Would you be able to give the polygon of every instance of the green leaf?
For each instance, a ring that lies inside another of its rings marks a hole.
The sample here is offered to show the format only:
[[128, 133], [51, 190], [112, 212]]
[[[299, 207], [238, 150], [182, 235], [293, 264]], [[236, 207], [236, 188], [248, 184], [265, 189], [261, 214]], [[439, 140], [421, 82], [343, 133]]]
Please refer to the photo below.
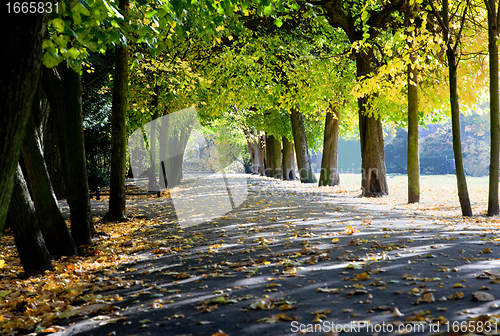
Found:
[[56, 66], [60, 63], [60, 56], [53, 52], [48, 51], [44, 53], [44, 54], [42, 57], [42, 63], [48, 68], [52, 68]]
[[77, 59], [80, 54], [80, 51], [77, 49], [73, 47], [68, 50], [68, 52], [69, 56], [74, 59]]
[[57, 32], [62, 33], [64, 30], [65, 25], [64, 21], [60, 18], [56, 18], [52, 20], [52, 25]]
[[159, 11], [154, 10], [152, 11], [147, 13], [145, 17], [149, 19], [157, 13]]
[[273, 11], [272, 6], [266, 6], [263, 11], [265, 13], [263, 14], [267, 16], [270, 15]]
[[275, 19], [274, 23], [277, 27], [281, 27], [283, 24], [283, 23], [282, 19], [278, 17], [279, 18]]

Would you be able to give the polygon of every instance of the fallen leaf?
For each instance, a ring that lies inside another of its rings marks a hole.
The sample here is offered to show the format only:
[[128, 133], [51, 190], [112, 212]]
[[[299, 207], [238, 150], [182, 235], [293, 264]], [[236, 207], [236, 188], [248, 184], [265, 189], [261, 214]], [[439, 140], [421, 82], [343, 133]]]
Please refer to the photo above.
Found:
[[221, 330], [220, 330], [216, 333], [211, 335], [214, 336], [230, 336], [227, 334]]
[[272, 310], [274, 307], [275, 306], [272, 299], [268, 298], [263, 298], [254, 302], [250, 305], [250, 309], [257, 310]]
[[354, 233], [359, 232], [359, 230], [351, 225], [348, 225], [345, 229], [345, 233], [349, 235], [353, 235]]
[[365, 272], [358, 274], [356, 274], [356, 279], [359, 281], [365, 281], [371, 278], [367, 272], [365, 270]]
[[480, 291], [478, 291], [473, 293], [472, 292], [472, 296], [471, 300], [473, 301], [486, 302], [493, 301], [495, 300], [494, 296], [488, 293]]
[[404, 314], [400, 312], [398, 308], [396, 307], [394, 307], [393, 316], [397, 317], [401, 317], [405, 315]]
[[274, 314], [276, 315], [272, 315], [269, 317], [262, 318], [257, 320], [257, 322], [266, 323], [271, 323], [283, 322], [296, 321], [300, 320], [300, 317], [296, 316], [289, 316], [286, 314]]
[[339, 288], [318, 288], [317, 287], [316, 292], [326, 293], [337, 294], [341, 292], [341, 289]]
[[54, 333], [66, 330], [64, 327], [54, 325], [50, 327], [45, 329], [38, 333], [45, 334]]
[[421, 302], [428, 303], [435, 302], [435, 299], [432, 293], [424, 293], [422, 297], [417, 299], [417, 302]]
[[462, 299], [464, 297], [464, 293], [460, 292], [456, 292], [451, 295], [445, 297], [449, 300], [455, 300]]

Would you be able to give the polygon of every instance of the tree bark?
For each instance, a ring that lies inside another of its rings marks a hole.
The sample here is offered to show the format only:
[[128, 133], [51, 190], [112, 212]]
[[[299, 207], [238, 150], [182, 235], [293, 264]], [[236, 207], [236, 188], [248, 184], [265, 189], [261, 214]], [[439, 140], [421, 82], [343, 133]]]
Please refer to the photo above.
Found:
[[261, 176], [265, 176], [265, 167], [266, 169], [265, 162], [265, 134], [262, 134], [258, 135], [258, 142], [257, 140], [258, 146], [258, 150], [259, 168], [259, 172]]
[[183, 167], [182, 169], [184, 155], [193, 126], [184, 120], [176, 119], [179, 117], [177, 116], [168, 117], [167, 115], [162, 118], [160, 129], [160, 182], [162, 187], [169, 188], [173, 188], [181, 183], [183, 175]]
[[282, 138], [283, 147], [282, 156], [283, 176], [283, 180], [295, 180], [296, 178], [295, 172], [294, 157], [294, 146], [293, 142], [289, 140], [285, 135]]
[[[463, 216], [472, 216], [472, 210], [470, 201], [468, 191], [463, 162], [460, 129], [460, 113], [457, 86], [457, 68], [456, 51], [450, 43], [448, 33], [444, 30], [444, 41], [448, 47], [446, 52], [448, 61], [451, 111], [452, 131], [452, 138], [456, 173], [458, 194]], [[449, 28], [448, 17], [448, 0], [443, 0], [443, 20], [446, 27]]]
[[326, 115], [324, 135], [324, 139], [323, 154], [321, 164], [321, 171], [319, 181], [319, 186], [334, 186], [340, 184], [340, 178], [338, 170], [338, 142], [340, 118], [340, 111], [331, 104], [329, 109]]
[[247, 143], [249, 150], [250, 155], [252, 164], [252, 174], [258, 174], [259, 169], [259, 165], [258, 146], [258, 142], [254, 139], [247, 139]]
[[249, 151], [252, 164], [252, 174], [258, 174], [259, 172], [260, 161], [259, 158], [259, 140], [255, 133], [253, 129], [250, 129], [245, 127], [244, 129], [245, 137], [247, 141], [247, 144]]
[[150, 149], [150, 162], [151, 164], [149, 172], [149, 191], [154, 191], [159, 192], [159, 186], [157, 182], [156, 176], [156, 172], [157, 146], [158, 138], [157, 133], [157, 119], [159, 116], [158, 110], [159, 100], [160, 88], [157, 84], [154, 89], [154, 93], [152, 101], [152, 107], [154, 111], [150, 125], [151, 126], [149, 143]]
[[42, 85], [49, 104], [49, 112], [48, 121], [45, 128], [43, 136], [44, 150], [44, 158], [54, 191], [58, 199], [67, 198], [66, 188], [66, 164], [65, 128], [63, 118], [65, 112], [63, 92], [61, 78], [56, 69], [48, 69], [43, 66], [41, 78]]
[[29, 119], [22, 147], [22, 153], [30, 185], [31, 195], [34, 203], [37, 216], [44, 239], [51, 255], [60, 256], [68, 256], [76, 254], [76, 247], [60, 210], [53, 192], [49, 177], [42, 154], [40, 144], [33, 120]]
[[[123, 221], [127, 219], [126, 210], [125, 185], [126, 161], [126, 150], [127, 146], [126, 129], [127, 102], [128, 90], [128, 49], [126, 46], [116, 45], [115, 52], [115, 72], [113, 89], [112, 108], [111, 165], [110, 188], [109, 211], [106, 215], [107, 219], [113, 221]], [[129, 0], [119, 0], [119, 8], [124, 15], [125, 20], [128, 20], [128, 14]]]
[[50, 105], [51, 112], [57, 125], [61, 161], [66, 189], [67, 200], [70, 207], [71, 219], [71, 234], [76, 246], [91, 245], [91, 237], [94, 230], [91, 214], [87, 175], [85, 149], [85, 142], [83, 132], [83, 121], [81, 99], [81, 84], [79, 74], [62, 63], [57, 69], [50, 69], [44, 68], [42, 77], [45, 92]]
[[266, 176], [274, 178], [281, 179], [282, 177], [281, 159], [282, 159], [281, 147], [281, 143], [275, 136], [266, 134], [266, 160], [267, 164], [266, 171]]
[[20, 260], [25, 272], [43, 272], [47, 270], [53, 270], [50, 254], [45, 243], [36, 215], [34, 206], [30, 198], [29, 192], [20, 167], [18, 166], [15, 176], [14, 191], [13, 191], [8, 213], [8, 220], [12, 228]]
[[[373, 113], [369, 113], [369, 105], [367, 97], [358, 98], [359, 120], [360, 139], [362, 162], [362, 181], [361, 185], [362, 191], [361, 197], [378, 197], [389, 194], [386, 176], [385, 156], [382, 124], [380, 118], [376, 118]], [[365, 75], [372, 72], [371, 60], [374, 59], [372, 55], [363, 52], [357, 54], [356, 58], [357, 72], [358, 77]]]
[[3, 231], [11, 197], [16, 169], [18, 163], [25, 126], [29, 116], [32, 104], [32, 100], [36, 89], [40, 71], [42, 32], [44, 28], [44, 14], [24, 14], [20, 16], [11, 14], [1, 20], [0, 29], [3, 33], [3, 41], [4, 45], [2, 74], [0, 78], [0, 238]]
[[[414, 39], [408, 39], [408, 45], [410, 50], [410, 63], [407, 67], [408, 102], [408, 134], [407, 145], [408, 199], [408, 203], [418, 203], [420, 199], [420, 192], [419, 181], [420, 177], [419, 156], [418, 139], [419, 141], [418, 126], [418, 70], [416, 66], [416, 58], [413, 51], [414, 47]], [[412, 7], [408, 9], [406, 20], [406, 27], [413, 27], [414, 8]]]
[[91, 210], [87, 174], [84, 133], [83, 134], [82, 95], [81, 82], [80, 75], [70, 68], [63, 64], [60, 68], [62, 80], [62, 90], [64, 97], [64, 112], [62, 118], [64, 126], [64, 133], [66, 172], [67, 199], [70, 207], [71, 217], [71, 233], [74, 241], [77, 246], [86, 245], [90, 245], [94, 228], [91, 216]]
[[500, 211], [498, 194], [499, 186], [499, 163], [500, 141], [500, 120], [499, 116], [500, 112], [499, 91], [499, 68], [498, 47], [497, 42], [499, 33], [498, 28], [498, 19], [496, 9], [496, 0], [484, 0], [489, 4], [488, 9], [488, 29], [489, 39], [488, 43], [489, 57], [490, 94], [490, 159], [489, 182], [488, 208], [487, 213], [488, 216], [498, 215]]
[[299, 176], [302, 183], [315, 183], [317, 182], [316, 178], [312, 169], [311, 161], [311, 157], [309, 151], [305, 126], [305, 119], [303, 114], [299, 112], [295, 107], [291, 111], [291, 120], [293, 137], [298, 169], [299, 169]]

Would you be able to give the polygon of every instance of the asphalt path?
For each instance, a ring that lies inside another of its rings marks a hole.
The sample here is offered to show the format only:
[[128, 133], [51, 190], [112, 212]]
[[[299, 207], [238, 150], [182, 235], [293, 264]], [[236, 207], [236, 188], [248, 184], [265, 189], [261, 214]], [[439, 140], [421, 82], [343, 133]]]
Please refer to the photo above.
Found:
[[[262, 178], [250, 178], [247, 200], [224, 216], [195, 225], [184, 227], [167, 222], [153, 225], [136, 234], [146, 239], [160, 241], [164, 245], [153, 251], [143, 251], [136, 262], [101, 274], [96, 283], [103, 296], [121, 298], [114, 302], [112, 311], [58, 322], [67, 328], [58, 335], [290, 335], [304, 334], [341, 335], [450, 334], [500, 334], [500, 306], [499, 232], [488, 227], [472, 225], [453, 218], [431, 217], [407, 210], [366, 202], [362, 199], [336, 194], [330, 189], [300, 186], [297, 182], [285, 182]], [[152, 205], [142, 209], [145, 217], [164, 216], [168, 206], [164, 204], [155, 209]]]

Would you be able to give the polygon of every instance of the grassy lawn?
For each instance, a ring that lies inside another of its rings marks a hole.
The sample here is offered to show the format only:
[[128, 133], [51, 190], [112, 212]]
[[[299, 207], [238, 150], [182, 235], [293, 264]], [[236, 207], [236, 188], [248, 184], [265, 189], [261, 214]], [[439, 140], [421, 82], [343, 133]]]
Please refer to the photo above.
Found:
[[[457, 192], [455, 175], [422, 175], [420, 180], [421, 196], [421, 202], [418, 204], [407, 205], [407, 175], [400, 175], [388, 174], [389, 196], [376, 199], [366, 199], [367, 201], [379, 203], [423, 211], [425, 212], [446, 211], [448, 215], [461, 215]], [[472, 204], [474, 215], [484, 214], [487, 208], [488, 190], [488, 177], [467, 177], [469, 194]], [[340, 174], [341, 185], [334, 188], [334, 192], [339, 192], [354, 196], [360, 195], [361, 174]]]

